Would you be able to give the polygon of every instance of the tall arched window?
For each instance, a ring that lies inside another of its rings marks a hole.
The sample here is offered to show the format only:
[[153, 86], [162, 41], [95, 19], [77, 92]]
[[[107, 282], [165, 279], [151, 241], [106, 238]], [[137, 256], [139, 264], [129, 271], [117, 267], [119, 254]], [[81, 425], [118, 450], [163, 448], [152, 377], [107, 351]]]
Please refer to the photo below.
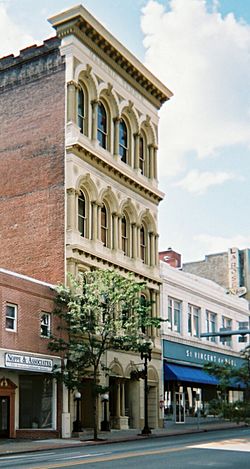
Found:
[[145, 139], [142, 137], [140, 137], [139, 142], [139, 167], [141, 171], [142, 174], [145, 175], [145, 143]]
[[141, 329], [142, 333], [146, 334], [146, 328], [144, 324], [144, 321], [147, 315], [146, 310], [147, 312], [147, 305], [148, 303], [145, 295], [143, 293], [140, 298], [141, 308]]
[[97, 124], [97, 138], [101, 147], [106, 149], [107, 147], [107, 114], [104, 106], [101, 102], [99, 103], [98, 104], [98, 108], [97, 113], [98, 111]]
[[140, 257], [145, 264], [146, 261], [146, 232], [144, 226], [141, 226], [140, 233]]
[[119, 126], [119, 154], [121, 158], [121, 162], [122, 161], [125, 163], [127, 163], [128, 157], [128, 136], [127, 127], [123, 119], [121, 119]]
[[81, 236], [86, 237], [87, 237], [87, 229], [86, 204], [86, 199], [84, 193], [81, 191], [78, 198], [78, 229], [80, 232]]
[[121, 227], [122, 245], [122, 249], [124, 253], [124, 254], [128, 256], [128, 224], [127, 220], [125, 216], [123, 216], [121, 222]]
[[107, 209], [104, 203], [101, 209], [101, 241], [103, 242], [104, 246], [107, 246], [108, 244], [108, 222]]
[[83, 133], [84, 133], [85, 121], [85, 104], [84, 93], [82, 88], [79, 88], [77, 94], [77, 119], [78, 127], [80, 128], [80, 132]]

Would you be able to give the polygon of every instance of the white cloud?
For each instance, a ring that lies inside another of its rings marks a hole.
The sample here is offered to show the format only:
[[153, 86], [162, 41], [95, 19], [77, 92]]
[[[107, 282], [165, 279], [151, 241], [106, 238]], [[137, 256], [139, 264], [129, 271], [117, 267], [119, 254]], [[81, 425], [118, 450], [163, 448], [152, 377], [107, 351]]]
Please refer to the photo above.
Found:
[[240, 249], [244, 249], [250, 247], [250, 236], [243, 236], [237, 233], [235, 236], [229, 237], [218, 236], [214, 236], [207, 234], [200, 234], [194, 236], [194, 240], [196, 245], [197, 252], [200, 252], [208, 254], [223, 252], [227, 251], [231, 247], [236, 247]]
[[212, 11], [208, 9], [206, 0], [170, 0], [168, 11], [155, 0], [150, 0], [144, 8], [141, 20], [142, 28], [145, 35], [146, 58], [145, 63], [174, 93], [174, 97], [163, 106], [161, 113], [160, 136], [160, 174], [175, 174], [187, 165], [187, 157], [191, 154], [201, 158], [215, 155], [223, 148], [238, 144], [250, 145], [250, 86], [250, 26], [242, 21], [237, 21], [232, 13], [222, 18], [215, 1]]
[[7, 9], [5, 4], [0, 4], [0, 57], [2, 57], [11, 54], [18, 55], [20, 50], [35, 43], [36, 42], [31, 35], [27, 34], [26, 31], [19, 26], [15, 23], [13, 21], [8, 13]]
[[200, 194], [204, 194], [211, 186], [220, 185], [227, 181], [238, 178], [233, 173], [223, 172], [214, 172], [210, 171], [200, 172], [197, 170], [190, 170], [187, 174], [183, 179], [173, 185], [178, 186], [187, 191], [191, 193]]

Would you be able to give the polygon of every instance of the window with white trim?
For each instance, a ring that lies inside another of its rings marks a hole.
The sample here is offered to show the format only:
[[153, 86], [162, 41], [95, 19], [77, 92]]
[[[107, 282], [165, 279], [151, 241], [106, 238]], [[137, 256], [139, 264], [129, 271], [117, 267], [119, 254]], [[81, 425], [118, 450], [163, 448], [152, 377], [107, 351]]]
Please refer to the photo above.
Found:
[[51, 317], [50, 313], [45, 313], [44, 311], [41, 315], [41, 337], [50, 337], [51, 329]]
[[[225, 332], [226, 330], [231, 331], [232, 329], [232, 319], [224, 316], [222, 316], [222, 331], [224, 328]], [[224, 336], [226, 337], [221, 337], [220, 340], [223, 345], [227, 345], [227, 346], [231, 347], [232, 343], [232, 337], [230, 336]]]
[[17, 328], [17, 305], [9, 303], [7, 303], [6, 306], [5, 322], [5, 326], [6, 330], [16, 332]]
[[[217, 331], [217, 315], [213, 312], [207, 310], [206, 313], [206, 332], [209, 333], [213, 333]], [[212, 342], [216, 342], [216, 336], [211, 336], [213, 337], [207, 337], [207, 340]]]
[[200, 308], [196, 306], [189, 304], [188, 307], [188, 334], [191, 336], [195, 337], [199, 337], [200, 333]]
[[182, 302], [173, 298], [168, 297], [168, 328], [173, 331], [180, 333], [181, 327], [181, 320]]

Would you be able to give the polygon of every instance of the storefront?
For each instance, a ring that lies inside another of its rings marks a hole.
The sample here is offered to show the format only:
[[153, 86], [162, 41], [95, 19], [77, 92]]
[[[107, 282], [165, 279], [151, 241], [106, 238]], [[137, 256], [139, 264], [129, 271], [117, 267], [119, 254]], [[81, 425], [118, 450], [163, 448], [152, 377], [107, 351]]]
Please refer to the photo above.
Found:
[[45, 438], [53, 434], [58, 435], [58, 398], [57, 385], [55, 380], [52, 376], [52, 372], [54, 365], [60, 363], [60, 359], [56, 357], [46, 356], [38, 354], [22, 353], [12, 351], [0, 350], [0, 357], [0, 437], [11, 438], [27, 436], [38, 437], [42, 434]]
[[[211, 400], [218, 398], [218, 380], [204, 371], [203, 367], [205, 363], [213, 363], [218, 364], [229, 363], [233, 366], [237, 367], [242, 365], [243, 361], [239, 356], [219, 353], [215, 350], [191, 346], [187, 344], [179, 343], [168, 340], [163, 340], [164, 368], [165, 415], [173, 419], [178, 423], [184, 423], [187, 416], [196, 416], [198, 411], [204, 415], [209, 415], [209, 404]], [[241, 391], [232, 387], [231, 395], [231, 399], [236, 400], [240, 397]]]

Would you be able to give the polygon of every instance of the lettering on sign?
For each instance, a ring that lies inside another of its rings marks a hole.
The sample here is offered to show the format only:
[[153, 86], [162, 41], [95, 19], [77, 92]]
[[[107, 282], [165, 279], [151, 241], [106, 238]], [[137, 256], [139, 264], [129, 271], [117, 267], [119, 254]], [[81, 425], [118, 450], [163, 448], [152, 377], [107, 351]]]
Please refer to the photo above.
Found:
[[15, 368], [37, 371], [51, 372], [53, 367], [53, 360], [46, 358], [44, 358], [33, 356], [18, 354], [6, 353], [5, 356], [5, 366], [8, 368]]
[[222, 357], [214, 355], [213, 353], [193, 351], [188, 349], [186, 349], [186, 357], [189, 358], [195, 359], [198, 361], [211, 362], [219, 364], [229, 364], [232, 366], [236, 367], [237, 365], [236, 361], [232, 358], [226, 357]]

